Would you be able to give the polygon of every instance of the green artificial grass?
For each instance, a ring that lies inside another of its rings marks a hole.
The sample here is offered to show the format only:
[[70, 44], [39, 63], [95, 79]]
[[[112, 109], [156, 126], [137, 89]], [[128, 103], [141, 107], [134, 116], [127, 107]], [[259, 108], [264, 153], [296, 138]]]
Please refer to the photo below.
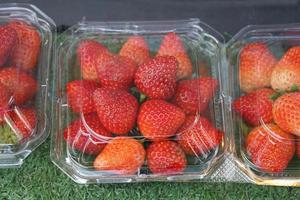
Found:
[[25, 161], [21, 168], [17, 169], [0, 169], [0, 200], [16, 200], [20, 199], [24, 200], [39, 199], [43, 200], [52, 199], [70, 199], [74, 200], [79, 199], [122, 199], [126, 200], [131, 199], [143, 199], [147, 200], [152, 199], [219, 199], [225, 200], [228, 199], [232, 200], [237, 199], [288, 199], [300, 199], [300, 189], [291, 187], [281, 187], [259, 186], [250, 184], [228, 183], [199, 183], [195, 182], [191, 183], [163, 183], [159, 182], [147, 183], [118, 184], [82, 185], [78, 185], [69, 178], [55, 166], [51, 162], [49, 156], [49, 139], [31, 154]]

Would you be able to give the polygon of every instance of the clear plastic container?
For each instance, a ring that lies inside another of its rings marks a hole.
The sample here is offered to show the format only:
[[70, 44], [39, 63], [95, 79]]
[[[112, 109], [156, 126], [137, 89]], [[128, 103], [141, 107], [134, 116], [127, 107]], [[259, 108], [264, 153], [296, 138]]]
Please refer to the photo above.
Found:
[[299, 99], [300, 73], [299, 60], [300, 56], [299, 49], [300, 42], [299, 31], [299, 25], [292, 25], [248, 26], [243, 29], [228, 42], [226, 51], [229, 67], [226, 79], [228, 82], [229, 109], [232, 113], [228, 118], [228, 124], [233, 124], [229, 130], [232, 134], [231, 141], [232, 150], [235, 155], [236, 162], [251, 181], [257, 184], [268, 185], [275, 185], [296, 186], [300, 185], [299, 177], [300, 173], [298, 153], [299, 149], [297, 134], [299, 135], [300, 125], [299, 115], [300, 111]]
[[223, 161], [223, 156], [228, 145], [225, 132], [223, 105], [224, 87], [221, 77], [221, 49], [224, 40], [221, 35], [197, 19], [177, 21], [123, 22], [81, 22], [70, 28], [59, 37], [56, 65], [56, 75], [53, 81], [53, 90], [56, 97], [53, 107], [52, 119], [53, 119], [51, 147], [51, 159], [61, 170], [78, 183], [136, 182], [145, 181], [174, 181], [197, 180], [209, 177]]
[[39, 145], [46, 139], [50, 131], [50, 116], [49, 87], [48, 80], [51, 61], [54, 48], [54, 40], [55, 34], [51, 31], [55, 31], [55, 25], [53, 21], [35, 6], [27, 4], [0, 4], [0, 35], [1, 39], [0, 62], [1, 111], [0, 140], [0, 168], [13, 167], [17, 167], [21, 166], [25, 158]]

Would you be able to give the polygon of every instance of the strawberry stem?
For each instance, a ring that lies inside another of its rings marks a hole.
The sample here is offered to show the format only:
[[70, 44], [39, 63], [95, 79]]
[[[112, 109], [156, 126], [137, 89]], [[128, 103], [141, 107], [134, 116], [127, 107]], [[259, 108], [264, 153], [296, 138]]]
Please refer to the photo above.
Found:
[[294, 85], [289, 88], [291, 89], [285, 90], [281, 90], [271, 95], [270, 98], [271, 100], [275, 100], [281, 96], [287, 93], [291, 93], [300, 91], [299, 90], [299, 87], [296, 85]]

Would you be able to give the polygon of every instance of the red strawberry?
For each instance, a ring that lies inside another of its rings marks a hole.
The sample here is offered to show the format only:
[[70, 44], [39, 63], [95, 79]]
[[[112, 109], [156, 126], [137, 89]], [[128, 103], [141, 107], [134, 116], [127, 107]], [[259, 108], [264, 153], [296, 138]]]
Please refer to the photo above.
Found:
[[20, 136], [20, 138], [24, 140], [25, 139], [29, 137], [33, 132], [36, 126], [37, 120], [37, 116], [36, 111], [32, 108], [16, 108], [8, 113], [12, 121], [11, 125], [16, 134]]
[[13, 21], [8, 24], [8, 26], [15, 30], [18, 36], [18, 42], [14, 51], [11, 58], [11, 64], [15, 66], [20, 67], [23, 69], [28, 70], [35, 68], [35, 67], [37, 63], [40, 51], [41, 39], [40, 35], [37, 29], [34, 27], [24, 22], [20, 21]]
[[187, 160], [185, 155], [183, 151], [177, 143], [172, 141], [158, 141], [151, 144], [150, 144], [147, 150], [147, 162], [148, 166], [152, 173], [157, 174], [174, 174], [178, 173], [183, 172], [186, 167], [187, 163]]
[[94, 168], [97, 170], [102, 170], [111, 172], [115, 174], [125, 174], [127, 175], [134, 174], [140, 169], [144, 162], [145, 156], [145, 151], [143, 145], [136, 140], [131, 138], [117, 137], [109, 141], [109, 142], [102, 151], [97, 157], [94, 162]]
[[272, 73], [271, 80], [271, 84], [273, 89], [276, 90], [287, 90], [291, 89], [294, 85], [299, 87], [300, 89], [300, 46], [298, 46], [289, 49], [280, 60], [275, 67]]
[[94, 40], [82, 40], [79, 44], [77, 50], [77, 54], [78, 62], [80, 63], [82, 78], [88, 80], [97, 80], [98, 78], [97, 71], [97, 67], [101, 64], [102, 60], [102, 56], [109, 52], [108, 51], [107, 48], [98, 42]]
[[223, 133], [217, 129], [212, 125], [210, 121], [203, 117], [198, 118], [192, 114], [191, 116], [187, 116], [185, 121], [178, 131], [177, 140], [180, 145], [186, 154], [191, 155], [205, 155], [218, 146], [222, 142]]
[[154, 140], [158, 140], [170, 137], [174, 135], [179, 127], [181, 126], [185, 119], [185, 115], [183, 111], [179, 108], [165, 101], [161, 100], [150, 100], [143, 103], [140, 108], [138, 115], [137, 123], [140, 131], [144, 137], [150, 139]]
[[158, 56], [162, 56], [166, 55], [173, 56], [177, 59], [178, 63], [179, 63], [177, 71], [177, 79], [188, 78], [192, 75], [192, 64], [190, 59], [185, 50], [184, 44], [179, 36], [173, 32], [169, 33], [164, 37], [160, 47], [157, 54]]
[[5, 68], [0, 71], [0, 83], [2, 83], [9, 91], [13, 96], [14, 103], [18, 105], [24, 103], [29, 100], [34, 96], [38, 89], [38, 85], [36, 80], [30, 75], [23, 71], [13, 67], [7, 67], [9, 68]]
[[87, 113], [96, 112], [96, 111], [92, 97], [93, 97], [93, 93], [98, 87], [98, 86], [97, 82], [89, 80], [76, 80], [71, 82], [67, 83], [67, 96], [69, 105], [72, 109], [74, 112], [81, 113]]
[[64, 131], [64, 138], [71, 147], [84, 153], [89, 154], [95, 155], [99, 153], [105, 146], [109, 137], [112, 137], [111, 133], [110, 133], [104, 128], [99, 119], [97, 115], [98, 114], [93, 113], [91, 114], [84, 115], [84, 119], [78, 119], [70, 123], [68, 126]]
[[202, 112], [208, 107], [210, 100], [212, 100], [214, 94], [218, 86], [218, 82], [216, 79], [209, 77], [203, 77], [198, 79], [186, 80], [180, 81], [177, 86], [177, 87], [173, 100], [174, 103], [180, 107], [187, 113], [196, 113], [197, 111]]
[[10, 56], [14, 49], [18, 41], [18, 39], [16, 31], [10, 27], [6, 25], [2, 26], [0, 26], [0, 42], [1, 40], [0, 47], [0, 66], [4, 65]]
[[277, 99], [276, 100], [273, 107], [273, 114], [275, 123], [283, 130], [290, 133], [300, 136], [300, 92], [297, 92], [293, 93], [289, 93], [285, 94]]
[[123, 90], [115, 90], [107, 88], [99, 88], [93, 93], [93, 98], [99, 118], [105, 128], [110, 131], [114, 133], [119, 135], [123, 135], [127, 133], [132, 129], [135, 124], [136, 117], [138, 108], [138, 103], [135, 97], [129, 93]]
[[3, 117], [9, 106], [10, 94], [8, 90], [4, 85], [0, 83], [0, 124], [3, 124], [4, 120]]
[[135, 75], [135, 84], [139, 90], [150, 98], [155, 99], [168, 99], [172, 97], [174, 93], [176, 85], [176, 71], [178, 64], [175, 58], [171, 56], [159, 56], [141, 65], [138, 69]]
[[250, 132], [247, 137], [246, 142], [246, 146], [247, 152], [251, 159], [254, 165], [261, 170], [265, 172], [271, 173], [282, 172], [288, 165], [289, 161], [293, 158], [295, 151], [295, 146], [294, 137], [290, 134], [283, 131], [277, 126], [273, 124], [264, 124], [264, 125], [257, 127]]
[[102, 61], [101, 65], [99, 65], [97, 69], [98, 75], [99, 80], [102, 86], [109, 88], [116, 89], [124, 89], [126, 90], [130, 88], [133, 82], [135, 72], [137, 67], [134, 61], [129, 58], [121, 56], [114, 55], [110, 54], [112, 55], [105, 55], [104, 59], [102, 56]]
[[270, 98], [271, 95], [275, 93], [272, 89], [262, 88], [264, 89], [259, 89], [251, 92], [245, 95], [240, 97], [234, 101], [233, 105], [234, 109], [243, 119], [246, 122], [250, 125], [255, 126], [265, 123], [269, 123], [272, 122], [273, 118], [272, 110], [273, 102]]
[[267, 87], [271, 86], [271, 74], [274, 67], [276, 63], [276, 59], [272, 53], [265, 44], [260, 42], [250, 43], [245, 46], [242, 50], [240, 54], [239, 61], [239, 69], [240, 83], [240, 87], [243, 91], [248, 92], [261, 88]]
[[130, 58], [131, 59], [136, 62], [137, 65], [140, 65], [150, 59], [150, 54], [148, 45], [144, 38], [141, 36], [130, 36], [126, 42], [121, 49], [119, 53], [119, 55]]
[[300, 158], [300, 138], [298, 137], [297, 136], [296, 145], [296, 154], [298, 158], [299, 160]]

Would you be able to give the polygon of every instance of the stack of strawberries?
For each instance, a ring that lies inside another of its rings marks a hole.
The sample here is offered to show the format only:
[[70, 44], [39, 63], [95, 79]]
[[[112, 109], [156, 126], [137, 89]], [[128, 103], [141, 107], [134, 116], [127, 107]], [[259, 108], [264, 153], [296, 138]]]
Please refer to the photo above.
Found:
[[218, 87], [218, 81], [211, 77], [192, 78], [193, 72], [192, 63], [186, 51], [182, 39], [176, 34], [172, 32], [164, 36], [160, 47], [155, 56], [151, 57], [149, 47], [146, 40], [141, 36], [130, 36], [124, 44], [118, 54], [110, 52], [107, 47], [95, 40], [88, 39], [80, 41], [77, 48], [77, 58], [80, 65], [82, 79], [68, 82], [66, 87], [68, 104], [72, 111], [79, 114], [78, 119], [72, 121], [64, 131], [64, 137], [70, 148], [75, 149], [87, 155], [94, 155], [93, 167], [97, 170], [102, 170], [117, 174], [136, 174], [145, 163], [153, 174], [165, 174], [180, 173], [184, 171], [188, 163], [187, 156], [193, 156], [198, 157], [207, 155], [221, 144], [223, 135], [221, 131], [215, 128], [209, 117], [204, 117]]
[[32, 101], [38, 89], [38, 84], [33, 75], [36, 67], [40, 51], [41, 39], [39, 32], [33, 26], [21, 21], [12, 21], [0, 26], [0, 106], [0, 144], [14, 144], [23, 141], [33, 133], [36, 125], [36, 112], [33, 106], [34, 101]]
[[[300, 46], [289, 48], [287, 51], [278, 61], [264, 42], [248, 43], [241, 51], [239, 61], [239, 69], [240, 87], [244, 95], [235, 100], [233, 104], [234, 109], [251, 128], [251, 130], [247, 135], [245, 147], [248, 155], [254, 165], [263, 172], [274, 173], [282, 172], [288, 165], [294, 156], [297, 142], [297, 136], [300, 136]], [[300, 159], [300, 143], [298, 143], [298, 149], [297, 154]]]

